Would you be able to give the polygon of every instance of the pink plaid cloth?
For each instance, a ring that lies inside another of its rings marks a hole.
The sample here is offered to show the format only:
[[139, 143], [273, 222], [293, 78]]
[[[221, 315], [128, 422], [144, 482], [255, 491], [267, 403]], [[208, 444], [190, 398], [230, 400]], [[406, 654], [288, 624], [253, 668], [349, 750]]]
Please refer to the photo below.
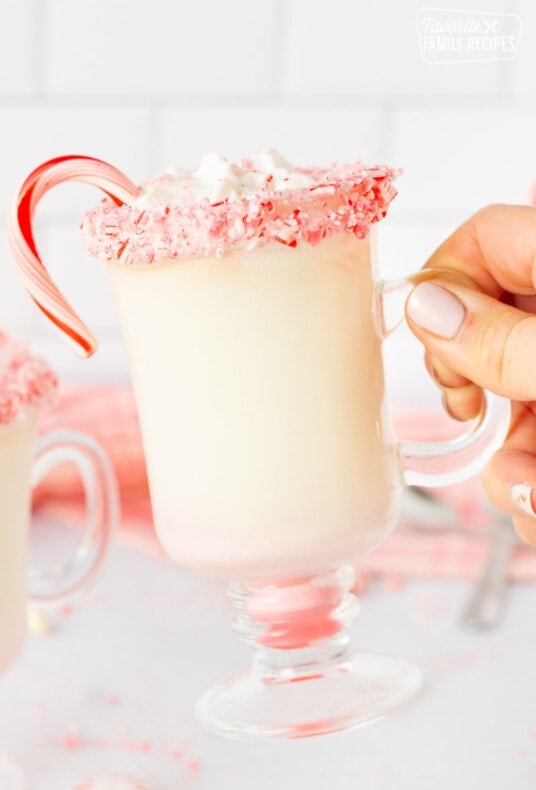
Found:
[[[60, 427], [81, 430], [93, 435], [108, 453], [118, 478], [122, 503], [122, 518], [118, 541], [154, 556], [164, 556], [154, 534], [141, 437], [133, 395], [129, 387], [103, 387], [60, 390], [59, 403], [54, 411], [43, 414], [40, 426], [42, 431]], [[357, 561], [356, 566], [361, 576], [382, 575], [392, 579], [435, 577], [466, 579], [477, 578], [487, 560], [493, 534], [490, 515], [485, 506], [478, 477], [462, 484], [433, 491], [455, 507], [460, 516], [460, 528], [455, 530], [422, 531], [403, 521], [385, 542]], [[51, 517], [79, 521], [82, 513], [82, 489], [74, 470], [65, 467], [47, 478], [34, 493], [34, 508]], [[445, 439], [464, 429], [438, 413], [422, 414], [404, 414], [394, 420], [398, 436], [414, 439]], [[520, 544], [513, 552], [509, 572], [511, 579], [519, 581], [536, 580], [536, 550]]]

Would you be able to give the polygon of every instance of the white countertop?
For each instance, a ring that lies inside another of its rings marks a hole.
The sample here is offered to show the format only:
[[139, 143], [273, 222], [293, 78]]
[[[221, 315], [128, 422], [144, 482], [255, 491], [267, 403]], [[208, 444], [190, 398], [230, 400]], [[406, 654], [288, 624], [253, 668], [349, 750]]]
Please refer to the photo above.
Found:
[[420, 697], [398, 714], [353, 732], [298, 741], [257, 744], [224, 740], [201, 731], [193, 717], [194, 699], [208, 684], [245, 666], [249, 651], [230, 631], [230, 610], [221, 589], [189, 575], [165, 561], [152, 559], [118, 546], [97, 589], [69, 613], [54, 613], [52, 634], [30, 637], [24, 657], [0, 682], [0, 742], [3, 750], [25, 769], [28, 790], [69, 790], [89, 777], [112, 773], [133, 775], [151, 790], [253, 790], [482, 790], [535, 790], [536, 778], [536, 590], [530, 586], [512, 587], [505, 622], [497, 631], [485, 634], [466, 633], [458, 625], [459, 612], [469, 587], [453, 582], [413, 582], [396, 591], [378, 582], [363, 597], [362, 610], [353, 630], [355, 647], [398, 654], [421, 663], [427, 683]]

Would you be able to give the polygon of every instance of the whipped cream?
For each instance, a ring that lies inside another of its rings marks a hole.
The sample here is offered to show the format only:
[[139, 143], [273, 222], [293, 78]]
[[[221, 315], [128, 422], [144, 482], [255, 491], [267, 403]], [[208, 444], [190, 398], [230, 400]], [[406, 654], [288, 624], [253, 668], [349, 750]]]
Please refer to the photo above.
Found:
[[192, 171], [186, 171], [176, 167], [171, 167], [162, 175], [146, 184], [141, 195], [133, 204], [141, 208], [164, 206], [176, 206], [206, 199], [212, 204], [226, 199], [252, 196], [262, 192], [278, 192], [286, 190], [306, 188], [315, 185], [315, 178], [303, 172], [299, 172], [277, 151], [269, 149], [250, 159], [244, 159], [240, 165], [230, 162], [224, 157], [214, 153], [209, 153], [202, 158], [198, 168]]

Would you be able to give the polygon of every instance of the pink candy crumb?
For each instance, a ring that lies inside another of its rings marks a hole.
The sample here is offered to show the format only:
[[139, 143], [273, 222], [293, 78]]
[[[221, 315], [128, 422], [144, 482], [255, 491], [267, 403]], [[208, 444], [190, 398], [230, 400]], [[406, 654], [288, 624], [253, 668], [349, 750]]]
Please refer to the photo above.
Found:
[[65, 734], [60, 740], [61, 745], [68, 751], [74, 751], [79, 750], [82, 746], [82, 742], [79, 737], [73, 734]]
[[112, 775], [108, 775], [85, 781], [84, 783], [78, 785], [72, 790], [151, 790], [145, 785], [141, 784], [138, 780], [123, 776]]
[[188, 778], [195, 776], [199, 772], [200, 766], [199, 760], [195, 758], [190, 758], [187, 762], [185, 766], [185, 774]]

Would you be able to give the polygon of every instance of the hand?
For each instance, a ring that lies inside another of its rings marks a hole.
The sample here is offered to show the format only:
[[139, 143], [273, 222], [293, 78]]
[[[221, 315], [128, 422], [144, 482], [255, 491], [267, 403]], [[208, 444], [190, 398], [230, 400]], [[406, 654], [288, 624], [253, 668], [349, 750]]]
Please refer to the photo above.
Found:
[[483, 472], [483, 480], [488, 496], [497, 507], [512, 515], [516, 530], [522, 539], [536, 546], [536, 207], [493, 205], [481, 210], [462, 225], [441, 245], [426, 263], [422, 275], [429, 277], [416, 285], [406, 303], [406, 316], [411, 329], [426, 347], [425, 361], [429, 372], [442, 390], [445, 408], [455, 418], [465, 420], [477, 417], [482, 407], [482, 387], [512, 400], [512, 421], [507, 439]]

